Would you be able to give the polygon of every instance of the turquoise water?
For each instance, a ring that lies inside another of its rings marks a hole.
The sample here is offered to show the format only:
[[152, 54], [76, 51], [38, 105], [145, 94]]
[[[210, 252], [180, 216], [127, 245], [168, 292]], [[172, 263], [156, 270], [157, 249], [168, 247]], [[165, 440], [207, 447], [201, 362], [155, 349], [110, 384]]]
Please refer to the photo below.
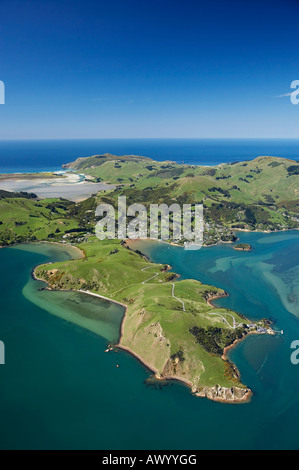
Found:
[[[101, 336], [109, 342], [115, 344], [118, 342], [120, 326], [124, 313], [124, 308], [107, 300], [98, 298], [81, 292], [59, 291], [50, 291], [45, 289], [46, 284], [44, 282], [35, 280], [30, 276], [22, 291], [23, 296], [31, 302], [50, 313], [64, 320], [75, 324]], [[79, 252], [70, 249], [66, 252], [64, 247], [57, 246], [53, 253], [53, 245], [35, 244], [25, 244], [14, 247], [18, 252], [22, 251], [45, 254], [55, 259], [55, 252], [58, 253], [59, 258], [66, 259], [81, 257]]]
[[[250, 404], [235, 405], [221, 404], [193, 397], [188, 388], [179, 383], [172, 382], [163, 387], [147, 384], [150, 373], [134, 358], [123, 351], [104, 353], [108, 342], [113, 340], [118, 331], [122, 310], [84, 294], [40, 291], [44, 284], [31, 279], [31, 270], [36, 264], [70, 258], [70, 252], [57, 246], [40, 245], [0, 249], [2, 297], [0, 315], [0, 340], [4, 341], [6, 349], [6, 364], [0, 367], [0, 448], [118, 449], [298, 449], [299, 441], [297, 433], [299, 401], [297, 390], [299, 386], [299, 367], [290, 363], [290, 343], [299, 337], [298, 281], [299, 233], [294, 231], [274, 234], [240, 234], [241, 241], [251, 243], [253, 252], [235, 252], [230, 244], [226, 244], [190, 252], [160, 243], [141, 244], [142, 248], [153, 260], [169, 264], [184, 278], [192, 277], [228, 290], [231, 295], [217, 303], [237, 310], [253, 319], [267, 317], [273, 320], [275, 329], [284, 331], [283, 335], [249, 337], [231, 351], [230, 357], [239, 367], [243, 381], [255, 392]], [[80, 320], [85, 329], [70, 322]]]

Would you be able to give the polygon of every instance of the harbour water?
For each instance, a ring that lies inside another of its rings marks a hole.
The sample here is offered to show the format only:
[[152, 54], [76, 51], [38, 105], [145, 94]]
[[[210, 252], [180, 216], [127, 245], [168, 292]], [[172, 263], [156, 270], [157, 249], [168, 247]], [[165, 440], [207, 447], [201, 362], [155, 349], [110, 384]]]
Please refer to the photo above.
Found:
[[236, 252], [229, 243], [191, 252], [162, 243], [140, 242], [140, 249], [156, 262], [167, 263], [183, 278], [193, 278], [226, 289], [230, 296], [216, 301], [221, 305], [239, 311], [251, 319], [270, 318], [273, 322], [273, 328], [284, 333], [273, 336], [253, 335], [240, 343], [230, 352], [230, 358], [239, 368], [243, 382], [253, 390], [254, 394], [250, 403], [239, 405], [221, 404], [192, 396], [188, 388], [178, 382], [168, 382], [164, 385], [147, 382], [150, 372], [125, 351], [105, 353], [106, 345], [117, 337], [123, 308], [83, 294], [43, 291], [44, 283], [32, 280], [32, 268], [41, 263], [67, 259], [74, 254], [57, 245], [37, 244], [0, 249], [1, 283], [0, 339], [5, 343], [6, 364], [0, 366], [0, 448], [131, 449], [297, 449], [299, 445], [297, 429], [299, 373], [299, 367], [290, 363], [291, 342], [299, 338], [298, 279], [299, 231], [268, 234], [240, 233], [240, 241], [252, 244], [252, 252]]

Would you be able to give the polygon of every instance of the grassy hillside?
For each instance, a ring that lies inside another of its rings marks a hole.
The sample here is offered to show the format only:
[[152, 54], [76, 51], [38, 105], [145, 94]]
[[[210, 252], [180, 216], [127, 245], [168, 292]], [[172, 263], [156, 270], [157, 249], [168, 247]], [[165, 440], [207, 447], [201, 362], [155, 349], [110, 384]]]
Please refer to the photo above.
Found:
[[[141, 160], [138, 165], [139, 176], [135, 178], [133, 183], [125, 183], [125, 162], [121, 167], [114, 171], [114, 182], [116, 177], [123, 179], [122, 183], [113, 191], [98, 194], [97, 203], [104, 202], [117, 206], [117, 197], [121, 195], [127, 197], [127, 204], [142, 203], [147, 207], [152, 203], [181, 204], [204, 204], [205, 231], [204, 240], [205, 244], [211, 244], [220, 241], [230, 241], [235, 239], [233, 229], [261, 230], [266, 231], [299, 228], [299, 196], [298, 163], [286, 159], [271, 157], [260, 157], [254, 160], [246, 162], [219, 165], [215, 167], [206, 167], [183, 165], [170, 162], [154, 163], [150, 174], [145, 174], [144, 164]], [[100, 168], [104, 169], [104, 165], [98, 168], [98, 175], [103, 175]]]
[[261, 230], [277, 230], [299, 228], [299, 163], [287, 159], [271, 157], [260, 157], [248, 162], [237, 162], [210, 167], [183, 165], [172, 162], [157, 162], [146, 157], [130, 156], [117, 157], [110, 154], [104, 155], [82, 158], [64, 166], [79, 172], [83, 172], [93, 178], [119, 184], [115, 190], [103, 191], [96, 196], [77, 204], [59, 200], [35, 201], [29, 198], [35, 195], [15, 194], [0, 194], [0, 243], [5, 244], [34, 239], [48, 239], [49, 236], [58, 241], [66, 237], [73, 242], [81, 240], [84, 234], [92, 232], [96, 222], [94, 213], [97, 205], [102, 202], [109, 203], [117, 207], [117, 196], [124, 195], [127, 199], [127, 204], [142, 203], [148, 207], [152, 203], [181, 204], [188, 203], [193, 204], [200, 203], [204, 204], [204, 244], [208, 245], [221, 241], [235, 241], [234, 229]]
[[82, 172], [85, 174], [96, 177], [103, 181], [108, 181], [112, 183], [119, 183], [124, 184], [137, 183], [141, 187], [147, 186], [148, 180], [152, 183], [159, 183], [163, 180], [168, 180], [182, 176], [189, 173], [190, 165], [183, 165], [173, 162], [159, 162], [147, 157], [137, 156], [131, 155], [117, 156], [109, 154], [104, 154], [83, 158], [79, 158], [71, 163], [63, 165], [64, 168]]
[[279, 208], [287, 209], [299, 214], [299, 186], [298, 182], [299, 170], [299, 163], [288, 159], [273, 157], [259, 157], [251, 161], [223, 164], [213, 167], [205, 167], [179, 164], [174, 162], [158, 162], [146, 157], [130, 156], [114, 156], [110, 154], [77, 159], [76, 161], [65, 166], [100, 178], [108, 182], [127, 184], [132, 183], [131, 187], [139, 189], [164, 187], [176, 182], [175, 191], [170, 196], [177, 197], [185, 194], [192, 195], [194, 203], [206, 198], [218, 202], [226, 202], [230, 200], [239, 204], [248, 204], [273, 205]]
[[89, 175], [93, 176], [102, 180], [116, 183], [120, 180], [127, 182], [131, 181], [135, 178], [137, 178], [141, 169], [145, 174], [149, 174], [151, 170], [151, 164], [156, 162], [149, 158], [140, 156], [126, 155], [119, 157], [107, 153], [103, 155], [95, 155], [87, 158], [81, 157], [73, 162], [63, 165], [63, 168], [70, 169]]
[[9, 197], [5, 196], [0, 198], [0, 245], [6, 245], [26, 241], [42, 240], [60, 238], [68, 231], [78, 227], [78, 223], [75, 219], [70, 217], [70, 213], [71, 209], [74, 204], [68, 201], [64, 201], [57, 199], [47, 199], [39, 201], [22, 197], [22, 193], [16, 194], [12, 193]]

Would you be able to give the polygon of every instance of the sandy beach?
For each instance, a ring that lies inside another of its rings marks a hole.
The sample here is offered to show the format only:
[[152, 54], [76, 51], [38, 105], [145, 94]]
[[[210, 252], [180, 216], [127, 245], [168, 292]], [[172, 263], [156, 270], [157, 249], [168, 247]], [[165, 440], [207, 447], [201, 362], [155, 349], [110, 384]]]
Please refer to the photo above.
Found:
[[229, 296], [229, 294], [228, 293], [225, 293], [221, 294], [212, 295], [207, 299], [207, 303], [210, 307], [214, 307], [217, 308], [217, 306], [216, 306], [211, 302], [214, 300], [216, 300], [220, 298], [224, 298]]

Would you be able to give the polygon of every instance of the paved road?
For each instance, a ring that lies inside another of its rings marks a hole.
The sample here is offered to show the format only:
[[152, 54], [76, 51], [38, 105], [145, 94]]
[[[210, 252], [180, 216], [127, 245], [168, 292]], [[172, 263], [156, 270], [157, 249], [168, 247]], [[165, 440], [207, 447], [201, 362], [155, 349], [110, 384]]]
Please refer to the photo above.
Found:
[[243, 325], [241, 324], [243, 323], [236, 325], [235, 317], [232, 315], [228, 313], [224, 314], [224, 315], [228, 315], [232, 317], [233, 319], [233, 326], [231, 326], [224, 316], [220, 313], [208, 312], [207, 313], [207, 314], [212, 315], [217, 315], [221, 317], [227, 324], [230, 328], [235, 329]]
[[[183, 310], [186, 311], [185, 309], [185, 305], [183, 301], [175, 296], [174, 293], [175, 285], [174, 283], [170, 283], [172, 286], [172, 297], [181, 302], [183, 306]], [[150, 280], [154, 278], [160, 274], [160, 272], [156, 273], [153, 276], [146, 280], [141, 283], [144, 284]], [[151, 268], [155, 266], [150, 266], [148, 267], [142, 268], [141, 271], [143, 271]], [[161, 263], [160, 265], [162, 265]]]
[[[231, 329], [235, 329], [241, 326], [243, 324], [236, 325], [235, 317], [232, 315], [228, 313], [224, 314], [211, 312], [207, 312], [207, 314], [220, 316], [224, 321]], [[184, 301], [175, 296], [174, 292], [175, 288], [175, 284], [173, 283], [169, 283], [172, 285], [172, 289], [171, 293], [173, 298], [174, 298], [182, 304], [183, 311], [186, 311]], [[156, 272], [154, 275], [143, 281], [142, 282], [143, 285], [160, 274], [160, 272]], [[233, 326], [231, 326], [231, 325], [224, 316], [225, 315], [229, 315], [233, 320]], [[136, 285], [140, 284], [138, 282], [137, 284], [133, 284], [129, 286], [126, 286], [111, 294], [114, 294], [126, 288]], [[155, 267], [157, 266], [148, 266], [141, 269], [142, 272], [148, 269], [150, 269]], [[162, 263], [158, 265], [162, 266]]]

